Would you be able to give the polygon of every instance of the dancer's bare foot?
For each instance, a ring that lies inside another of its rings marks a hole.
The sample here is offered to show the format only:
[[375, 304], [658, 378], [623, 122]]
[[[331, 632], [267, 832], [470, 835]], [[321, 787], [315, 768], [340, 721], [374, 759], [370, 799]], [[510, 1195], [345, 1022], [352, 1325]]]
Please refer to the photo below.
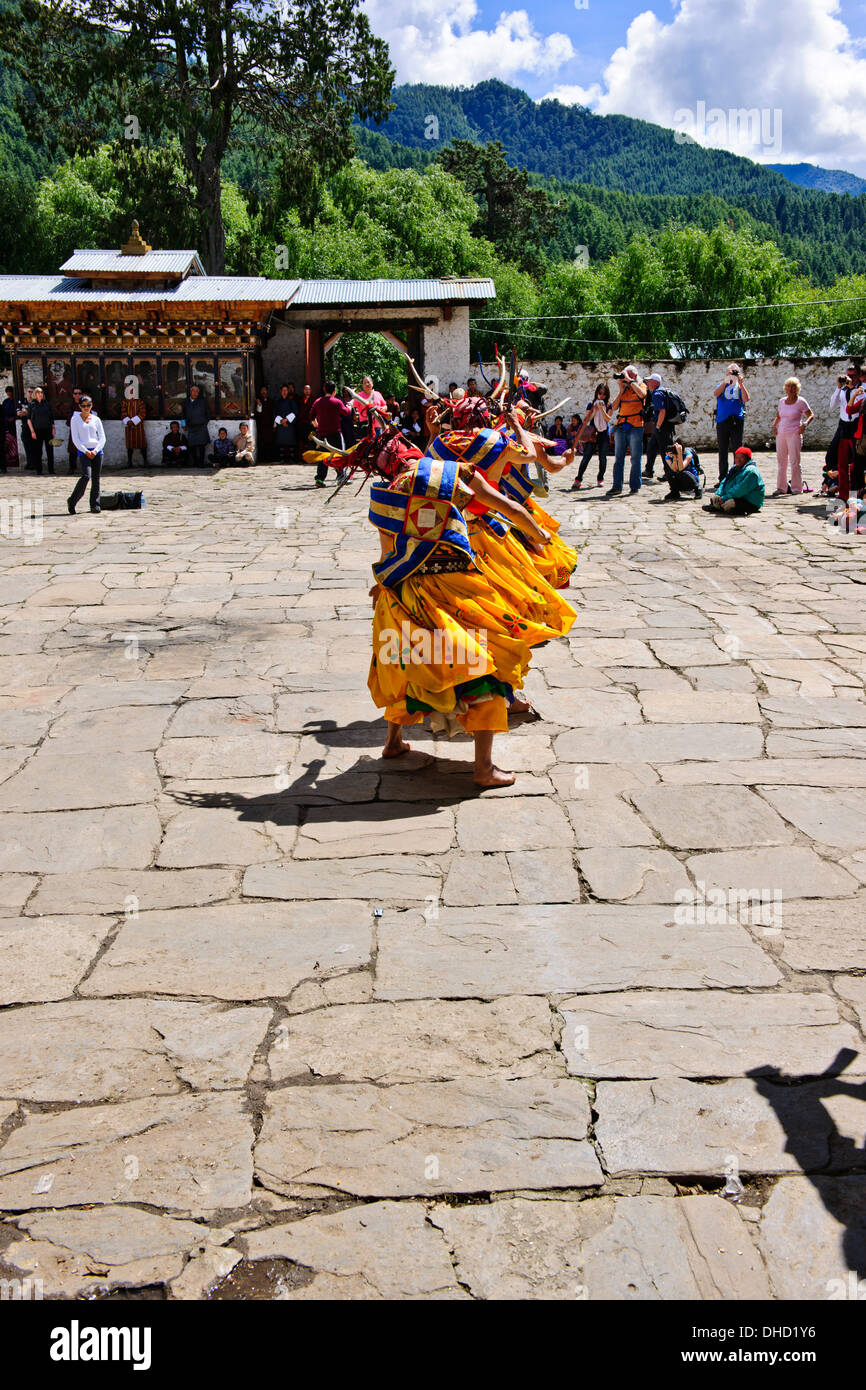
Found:
[[473, 780], [476, 786], [483, 788], [501, 787], [513, 785], [516, 779], [516, 775], [498, 768], [492, 764], [484, 768], [475, 768]]
[[400, 757], [412, 751], [410, 746], [406, 741], [401, 738], [393, 741], [389, 738], [384, 745], [382, 753], [382, 757], [386, 759], [391, 759]]
[[387, 736], [381, 756], [386, 759], [391, 759], [400, 757], [411, 751], [411, 746], [402, 738], [402, 725], [389, 723]]
[[515, 697], [509, 706], [509, 713], [513, 714], [524, 713], [528, 712], [531, 708], [530, 702], [523, 698]]

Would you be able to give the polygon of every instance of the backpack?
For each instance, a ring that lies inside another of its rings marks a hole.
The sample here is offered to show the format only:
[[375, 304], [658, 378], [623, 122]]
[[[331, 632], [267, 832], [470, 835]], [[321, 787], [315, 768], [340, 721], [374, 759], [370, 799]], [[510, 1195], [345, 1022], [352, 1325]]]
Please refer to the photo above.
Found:
[[665, 424], [681, 424], [685, 422], [690, 410], [679, 395], [672, 391], [665, 389]]

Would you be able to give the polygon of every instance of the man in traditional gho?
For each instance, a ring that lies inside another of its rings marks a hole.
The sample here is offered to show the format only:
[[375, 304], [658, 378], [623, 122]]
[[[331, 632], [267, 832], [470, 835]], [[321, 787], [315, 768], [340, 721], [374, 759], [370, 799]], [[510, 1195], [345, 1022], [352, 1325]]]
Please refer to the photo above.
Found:
[[140, 450], [142, 458], [142, 467], [147, 467], [147, 448], [144, 421], [146, 414], [146, 408], [144, 402], [137, 397], [132, 398], [124, 398], [121, 405], [121, 418], [125, 423], [125, 442], [129, 468], [133, 466], [133, 454], [135, 450]]

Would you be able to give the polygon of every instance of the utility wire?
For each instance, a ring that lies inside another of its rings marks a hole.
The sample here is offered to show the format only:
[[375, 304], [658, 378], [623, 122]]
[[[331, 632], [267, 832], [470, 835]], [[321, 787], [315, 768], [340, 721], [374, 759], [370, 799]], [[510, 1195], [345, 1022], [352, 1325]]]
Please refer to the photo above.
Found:
[[[835, 333], [838, 329], [855, 326], [866, 327], [866, 320], [861, 319], [830, 324], [793, 328], [784, 332], [755, 334], [746, 338], [736, 338], [731, 335], [725, 337], [683, 340], [670, 335], [669, 341], [683, 347], [701, 346], [720, 343], [735, 343], [762, 342], [768, 339], [790, 338], [803, 333]], [[538, 334], [528, 328], [521, 336], [535, 342], [545, 342], [557, 344], [583, 343], [601, 346], [658, 347], [664, 345], [667, 339], [641, 340], [621, 339], [596, 339], [584, 338], [578, 332], [565, 337], [556, 337]], [[493, 337], [498, 330], [481, 328], [479, 331]], [[471, 324], [479, 322], [474, 319]]]
[[549, 316], [538, 315], [478, 317], [472, 319], [473, 323], [498, 323], [576, 320], [590, 318], [642, 318], [654, 316], [672, 316], [683, 314], [744, 312], [750, 310], [779, 308], [792, 309], [805, 309], [813, 306], [866, 301], [866, 295], [832, 299], [823, 299], [807, 301], [791, 301], [731, 306], [716, 308], [685, 308], [658, 310], [615, 312], [606, 310], [588, 311], [581, 314]]

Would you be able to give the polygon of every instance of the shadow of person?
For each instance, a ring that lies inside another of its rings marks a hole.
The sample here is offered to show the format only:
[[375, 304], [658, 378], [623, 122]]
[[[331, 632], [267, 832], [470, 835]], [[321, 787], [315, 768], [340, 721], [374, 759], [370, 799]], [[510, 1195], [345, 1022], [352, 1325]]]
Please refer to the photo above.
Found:
[[[816, 1077], [790, 1076], [769, 1065], [747, 1072], [759, 1093], [772, 1107], [787, 1136], [785, 1150], [795, 1158], [803, 1173], [813, 1184], [826, 1210], [845, 1228], [842, 1249], [848, 1267], [860, 1278], [866, 1276], [866, 1221], [864, 1217], [866, 1182], [853, 1189], [850, 1176], [866, 1173], [866, 1143], [860, 1147], [855, 1140], [841, 1134], [823, 1101], [839, 1095], [866, 1102], [866, 1082], [851, 1082], [841, 1079], [841, 1074], [859, 1054], [844, 1047], [825, 1071]], [[818, 1144], [824, 1152], [824, 1162], [816, 1162]]]
[[[259, 796], [232, 789], [183, 787], [169, 788], [168, 794], [181, 805], [211, 809], [233, 809], [241, 821], [291, 826], [309, 821], [357, 827], [359, 823], [387, 825], [391, 821], [432, 817], [438, 810], [478, 796], [481, 790], [472, 781], [473, 761], [439, 761], [420, 748], [393, 760], [360, 751], [353, 764], [327, 776], [327, 752], [311, 757], [292, 781], [280, 775], [255, 779], [263, 785]], [[301, 733], [315, 733], [317, 741], [327, 748], [383, 746], [383, 722], [357, 721], [339, 728], [333, 720], [317, 720], [304, 725]], [[383, 796], [383, 779], [389, 780]]]

